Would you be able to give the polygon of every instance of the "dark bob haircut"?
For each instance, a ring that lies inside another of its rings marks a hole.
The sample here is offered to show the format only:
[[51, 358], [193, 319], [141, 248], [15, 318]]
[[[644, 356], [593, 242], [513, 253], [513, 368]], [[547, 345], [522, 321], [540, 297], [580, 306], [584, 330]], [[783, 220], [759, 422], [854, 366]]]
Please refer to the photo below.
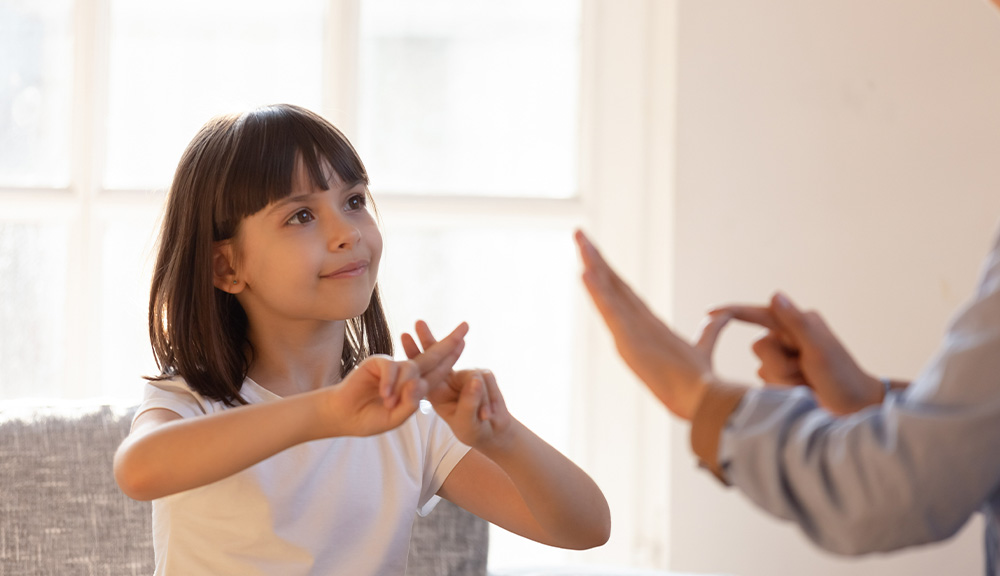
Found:
[[[197, 393], [231, 405], [247, 403], [239, 393], [254, 355], [248, 336], [248, 318], [235, 296], [213, 286], [213, 244], [236, 237], [242, 219], [290, 194], [297, 160], [301, 157], [314, 184], [325, 190], [329, 188], [322, 170], [327, 163], [346, 184], [369, 183], [366, 169], [352, 145], [338, 129], [317, 114], [297, 106], [282, 104], [258, 108], [241, 114], [217, 116], [205, 124], [184, 151], [169, 191], [151, 286], [148, 316], [151, 345], [160, 374], [148, 379], [155, 381], [181, 376]], [[376, 285], [365, 313], [347, 321], [341, 371], [343, 377], [369, 354], [392, 354], [392, 341]]]

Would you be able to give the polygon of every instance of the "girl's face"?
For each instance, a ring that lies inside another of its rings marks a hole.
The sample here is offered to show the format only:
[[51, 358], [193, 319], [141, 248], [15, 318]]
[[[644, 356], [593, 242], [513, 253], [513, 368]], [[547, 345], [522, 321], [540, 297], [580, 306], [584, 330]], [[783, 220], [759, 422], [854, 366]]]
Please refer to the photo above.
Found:
[[327, 165], [323, 171], [328, 178], [328, 190], [323, 190], [312, 182], [304, 163], [299, 159], [289, 196], [268, 206], [243, 220], [236, 238], [233, 288], [253, 327], [265, 319], [334, 321], [357, 317], [367, 309], [376, 281], [382, 249], [382, 238], [376, 222], [367, 205], [367, 189], [364, 183], [353, 185], [346, 183]]

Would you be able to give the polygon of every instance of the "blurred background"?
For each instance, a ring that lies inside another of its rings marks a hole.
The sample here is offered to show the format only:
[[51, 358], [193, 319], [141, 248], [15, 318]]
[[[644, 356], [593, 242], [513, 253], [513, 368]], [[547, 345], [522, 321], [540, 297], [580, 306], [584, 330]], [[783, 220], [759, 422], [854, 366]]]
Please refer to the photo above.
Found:
[[[981, 574], [981, 527], [976, 519], [953, 541], [926, 549], [857, 560], [837, 559], [817, 550], [794, 528], [770, 519], [696, 468], [687, 445], [687, 427], [671, 421], [621, 364], [580, 287], [571, 230], [585, 227], [657, 312], [690, 335], [707, 308], [729, 301], [762, 301], [780, 287], [804, 306], [819, 308], [865, 366], [878, 374], [913, 378], [933, 352], [952, 312], [970, 295], [1000, 214], [1000, 20], [985, 0], [848, 0], [833, 3], [796, 0], [253, 0], [0, 0], [0, 402], [30, 398], [140, 400], [144, 374], [155, 372], [146, 330], [146, 299], [160, 209], [178, 157], [199, 126], [213, 115], [274, 102], [292, 102], [320, 112], [348, 134], [368, 167], [387, 242], [380, 282], [396, 335], [422, 317], [441, 332], [466, 319], [472, 327], [462, 364], [494, 369], [513, 413], [591, 473], [609, 496], [615, 528], [608, 546], [584, 553], [549, 549], [493, 529], [490, 560], [492, 569], [593, 563], [748, 576], [780, 574]], [[736, 327], [724, 338], [715, 358], [724, 375], [755, 381], [750, 329]]]

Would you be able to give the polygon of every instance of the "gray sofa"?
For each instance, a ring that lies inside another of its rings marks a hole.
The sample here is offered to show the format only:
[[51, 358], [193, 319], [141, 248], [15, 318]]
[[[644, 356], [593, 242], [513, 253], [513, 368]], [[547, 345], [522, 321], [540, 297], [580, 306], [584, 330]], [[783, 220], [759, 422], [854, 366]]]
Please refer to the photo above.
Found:
[[[111, 473], [112, 454], [128, 431], [134, 408], [97, 404], [34, 404], [17, 401], [0, 403], [0, 574], [7, 576], [130, 576], [151, 575], [153, 564], [149, 503], [132, 501], [118, 490]], [[425, 518], [419, 518], [414, 526], [407, 576], [485, 576], [488, 541], [487, 523], [444, 500]]]

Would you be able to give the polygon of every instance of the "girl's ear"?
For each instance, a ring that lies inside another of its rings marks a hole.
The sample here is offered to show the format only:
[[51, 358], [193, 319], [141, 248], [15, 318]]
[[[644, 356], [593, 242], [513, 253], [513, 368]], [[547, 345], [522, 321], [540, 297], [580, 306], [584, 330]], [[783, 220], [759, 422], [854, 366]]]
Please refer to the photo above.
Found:
[[213, 268], [213, 283], [215, 287], [227, 293], [236, 294], [242, 291], [244, 285], [239, 279], [233, 266], [233, 255], [232, 244], [228, 241], [216, 242], [213, 248], [212, 266]]

